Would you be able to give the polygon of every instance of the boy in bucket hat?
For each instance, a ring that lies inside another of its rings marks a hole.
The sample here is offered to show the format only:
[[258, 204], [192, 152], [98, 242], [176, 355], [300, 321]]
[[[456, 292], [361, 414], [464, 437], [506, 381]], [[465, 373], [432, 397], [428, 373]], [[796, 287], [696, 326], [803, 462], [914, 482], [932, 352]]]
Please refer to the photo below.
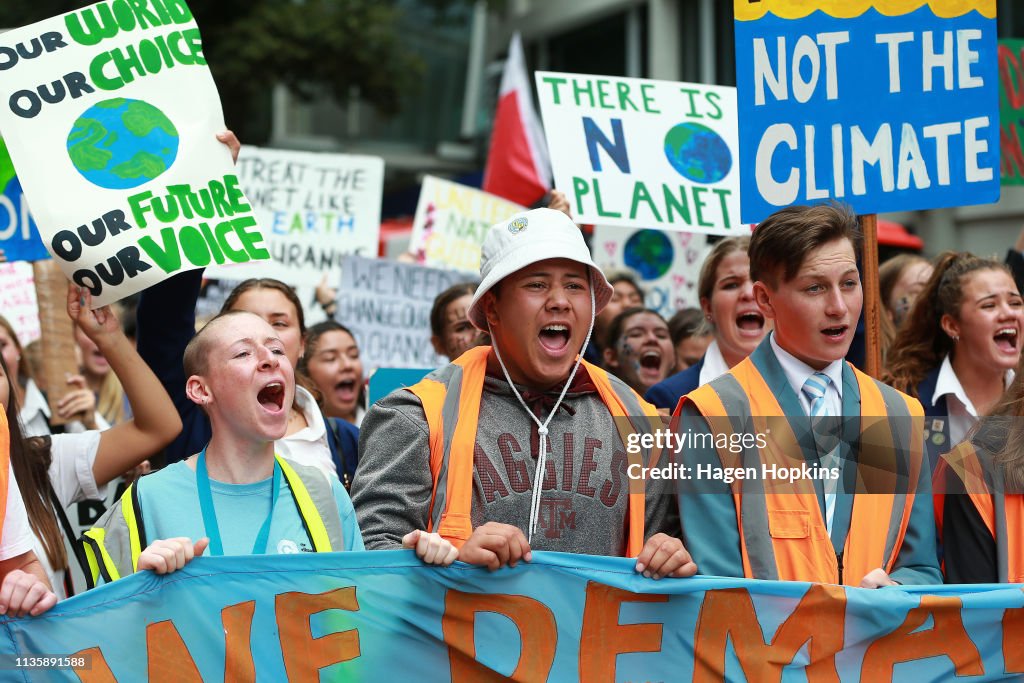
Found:
[[566, 215], [548, 208], [518, 214], [490, 229], [482, 248], [481, 281], [467, 314], [474, 325], [490, 334], [494, 345], [474, 348], [412, 387], [392, 393], [370, 408], [361, 427], [360, 467], [351, 493], [368, 549], [400, 548], [402, 536], [418, 528], [436, 532], [459, 547], [459, 560], [492, 568], [530, 560], [533, 549], [637, 558], [636, 570], [653, 577], [694, 575], [696, 568], [678, 537], [680, 533], [669, 482], [630, 480], [631, 465], [653, 466], [657, 453], [635, 447], [636, 437], [662, 427], [654, 409], [618, 380], [578, 356], [593, 333], [594, 318], [611, 297], [612, 289], [593, 262], [579, 230]]

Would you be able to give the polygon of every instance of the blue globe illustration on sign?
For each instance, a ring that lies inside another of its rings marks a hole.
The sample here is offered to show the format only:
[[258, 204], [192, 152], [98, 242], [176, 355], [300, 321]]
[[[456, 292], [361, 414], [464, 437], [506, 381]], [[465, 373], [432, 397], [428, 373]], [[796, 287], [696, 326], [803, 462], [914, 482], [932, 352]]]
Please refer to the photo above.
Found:
[[727, 176], [732, 166], [732, 156], [728, 145], [714, 130], [698, 123], [686, 122], [674, 126], [665, 136], [664, 149], [668, 161], [679, 174], [690, 181], [705, 184], [718, 182]]
[[179, 138], [176, 128], [167, 116], [157, 107], [139, 100], [119, 98], [99, 102], [87, 110], [76, 120], [67, 140], [67, 149], [73, 165], [89, 182], [106, 189], [120, 190], [136, 188], [160, 176], [174, 163], [178, 152]]
[[674, 247], [666, 235], [660, 231], [654, 230], [640, 230], [629, 237], [624, 246], [624, 264], [636, 272], [645, 280], [653, 280], [663, 277], [671, 268], [674, 258]]

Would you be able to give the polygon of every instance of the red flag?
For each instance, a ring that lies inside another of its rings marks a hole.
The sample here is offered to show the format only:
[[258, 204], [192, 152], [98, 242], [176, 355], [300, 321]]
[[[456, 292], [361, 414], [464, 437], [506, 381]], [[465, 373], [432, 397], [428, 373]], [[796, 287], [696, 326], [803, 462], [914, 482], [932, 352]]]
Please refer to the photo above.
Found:
[[483, 181], [483, 190], [528, 207], [542, 198], [551, 187], [551, 172], [548, 151], [538, 117], [533, 107], [529, 76], [526, 68], [520, 36], [517, 32], [512, 39], [502, 78], [489, 153]]

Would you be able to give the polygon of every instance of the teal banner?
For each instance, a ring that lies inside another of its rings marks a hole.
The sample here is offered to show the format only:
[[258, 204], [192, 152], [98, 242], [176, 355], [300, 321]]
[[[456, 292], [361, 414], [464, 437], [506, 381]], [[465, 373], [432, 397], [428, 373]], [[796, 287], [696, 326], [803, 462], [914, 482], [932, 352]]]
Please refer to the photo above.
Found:
[[460, 563], [445, 570], [422, 565], [409, 550], [315, 555], [201, 558], [170, 577], [141, 573], [64, 602], [39, 618], [3, 619], [0, 637], [0, 676], [3, 680], [140, 681], [486, 681], [490, 680], [619, 682], [751, 680], [766, 681], [945, 681], [961, 675], [972, 681], [1017, 680], [1024, 671], [1024, 593], [1019, 586], [948, 586], [870, 590], [818, 585], [704, 577], [655, 581], [635, 574], [632, 560], [536, 552], [532, 562], [494, 572]]

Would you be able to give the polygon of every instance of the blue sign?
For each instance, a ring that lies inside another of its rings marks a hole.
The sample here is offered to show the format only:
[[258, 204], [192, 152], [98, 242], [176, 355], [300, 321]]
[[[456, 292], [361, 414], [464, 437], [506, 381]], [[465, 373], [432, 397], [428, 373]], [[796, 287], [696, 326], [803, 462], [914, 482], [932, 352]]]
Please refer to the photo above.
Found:
[[410, 550], [203, 558], [164, 578], [145, 571], [65, 601], [38, 618], [0, 618], [0, 676], [5, 680], [157, 681], [416, 681], [448, 683], [504, 680], [613, 682], [634, 681], [941, 681], [966, 676], [972, 681], [1014, 680], [1024, 673], [1024, 596], [1019, 585], [894, 587], [875, 590], [816, 584], [707, 577], [653, 580], [637, 574], [631, 559], [534, 552], [532, 561], [494, 572], [460, 563], [444, 569], [425, 566]]
[[35, 222], [30, 213], [20, 182], [17, 177], [5, 143], [0, 138], [0, 246], [8, 261], [33, 261], [51, 258], [41, 240]]
[[[781, 207], [836, 199], [849, 204], [860, 214], [948, 207], [996, 202], [1000, 192], [999, 108], [995, 2], [988, 1], [909, 3], [893, 0], [794, 3], [786, 0], [734, 0], [738, 102], [740, 126], [741, 216], [743, 222], [757, 223]], [[907, 7], [922, 5], [911, 13]]]

